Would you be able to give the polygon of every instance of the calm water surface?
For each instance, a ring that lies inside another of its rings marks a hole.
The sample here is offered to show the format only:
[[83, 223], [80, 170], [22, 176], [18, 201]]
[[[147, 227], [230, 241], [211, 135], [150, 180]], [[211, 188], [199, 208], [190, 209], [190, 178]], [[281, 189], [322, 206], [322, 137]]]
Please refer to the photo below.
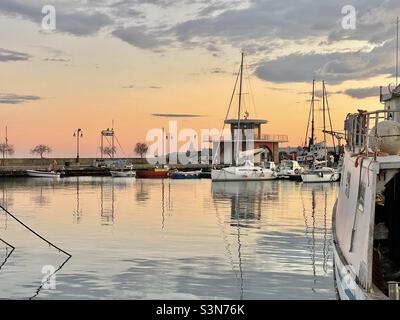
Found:
[[41, 288], [41, 283], [53, 266], [55, 270], [62, 265], [67, 257], [32, 234], [10, 217], [0, 211], [0, 238], [16, 248], [10, 255], [10, 247], [0, 240], [0, 298], [75, 299], [334, 299], [331, 242], [331, 213], [338, 189], [336, 184], [307, 185], [286, 181], [235, 183], [213, 183], [209, 180], [168, 181], [115, 178], [80, 178], [52, 180], [30, 178], [26, 179], [0, 180], [0, 203], [39, 233], [73, 256], [55, 275], [55, 289]]

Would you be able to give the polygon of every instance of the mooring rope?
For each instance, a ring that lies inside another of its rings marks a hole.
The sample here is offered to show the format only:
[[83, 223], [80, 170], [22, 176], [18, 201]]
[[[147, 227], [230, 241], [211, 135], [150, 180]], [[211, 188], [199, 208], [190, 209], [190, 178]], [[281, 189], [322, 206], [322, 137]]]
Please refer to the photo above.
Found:
[[14, 215], [11, 213], [1, 205], [0, 204], [0, 209], [2, 209], [2, 210], [16, 221], [27, 229], [42, 240], [52, 247], [63, 253], [69, 257], [72, 257], [72, 255], [60, 248], [42, 236], [35, 231], [27, 225], [24, 223]]
[[0, 266], [0, 271], [2, 268], [7, 262], [9, 258], [15, 249], [16, 248], [4, 240], [0, 238], [0, 241], [4, 243], [6, 246], [11, 248], [11, 250], [8, 254], [7, 249], [6, 247], [6, 257], [3, 262]]

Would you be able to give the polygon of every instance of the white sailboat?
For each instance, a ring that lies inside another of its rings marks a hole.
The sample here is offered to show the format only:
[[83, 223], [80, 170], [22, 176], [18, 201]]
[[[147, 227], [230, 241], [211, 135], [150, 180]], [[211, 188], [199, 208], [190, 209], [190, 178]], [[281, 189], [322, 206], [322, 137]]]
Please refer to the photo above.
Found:
[[254, 181], [273, 180], [277, 178], [277, 173], [270, 168], [266, 168], [259, 166], [257, 166], [250, 160], [246, 158], [257, 153], [261, 153], [265, 151], [260, 149], [241, 152], [239, 151], [241, 143], [241, 128], [240, 124], [241, 118], [242, 89], [243, 77], [243, 69], [244, 55], [242, 52], [242, 56], [239, 74], [240, 78], [239, 100], [238, 109], [238, 129], [237, 127], [238, 134], [236, 140], [236, 154], [235, 165], [220, 169], [212, 169], [211, 176], [212, 181]]

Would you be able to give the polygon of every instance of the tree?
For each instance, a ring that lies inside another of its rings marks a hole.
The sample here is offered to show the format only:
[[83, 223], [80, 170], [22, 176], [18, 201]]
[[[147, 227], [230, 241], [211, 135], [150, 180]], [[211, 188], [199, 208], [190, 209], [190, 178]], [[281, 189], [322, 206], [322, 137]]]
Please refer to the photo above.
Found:
[[148, 147], [146, 143], [139, 143], [141, 142], [137, 143], [134, 149], [134, 152], [139, 155], [142, 159], [143, 157], [148, 151]]
[[113, 158], [113, 154], [114, 156], [116, 152], [116, 147], [106, 146], [108, 147], [106, 147], [101, 148], [100, 146], [100, 152], [101, 150], [103, 154], [107, 155], [111, 158]]
[[52, 150], [49, 146], [41, 144], [40, 144], [36, 146], [31, 150], [31, 154], [35, 155], [35, 154], [40, 156], [41, 159], [43, 159], [43, 155], [47, 153], [51, 153], [52, 151]]
[[0, 152], [2, 155], [3, 159], [5, 159], [6, 155], [13, 155], [15, 151], [13, 146], [5, 143], [1, 143], [0, 146]]

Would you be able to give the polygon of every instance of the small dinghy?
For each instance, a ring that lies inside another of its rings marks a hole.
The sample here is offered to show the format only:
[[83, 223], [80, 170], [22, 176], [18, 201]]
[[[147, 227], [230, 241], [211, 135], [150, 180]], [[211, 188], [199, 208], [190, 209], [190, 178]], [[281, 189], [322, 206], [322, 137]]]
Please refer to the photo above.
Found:
[[191, 171], [185, 172], [181, 171], [177, 171], [170, 173], [170, 178], [173, 179], [200, 179], [202, 171], [200, 170], [196, 171]]
[[47, 178], [60, 178], [61, 174], [60, 172], [50, 171], [46, 171], [30, 170], [26, 170], [26, 174], [30, 177]]
[[110, 171], [111, 176], [114, 177], [134, 177], [136, 176], [136, 172], [131, 170], [129, 171]]

